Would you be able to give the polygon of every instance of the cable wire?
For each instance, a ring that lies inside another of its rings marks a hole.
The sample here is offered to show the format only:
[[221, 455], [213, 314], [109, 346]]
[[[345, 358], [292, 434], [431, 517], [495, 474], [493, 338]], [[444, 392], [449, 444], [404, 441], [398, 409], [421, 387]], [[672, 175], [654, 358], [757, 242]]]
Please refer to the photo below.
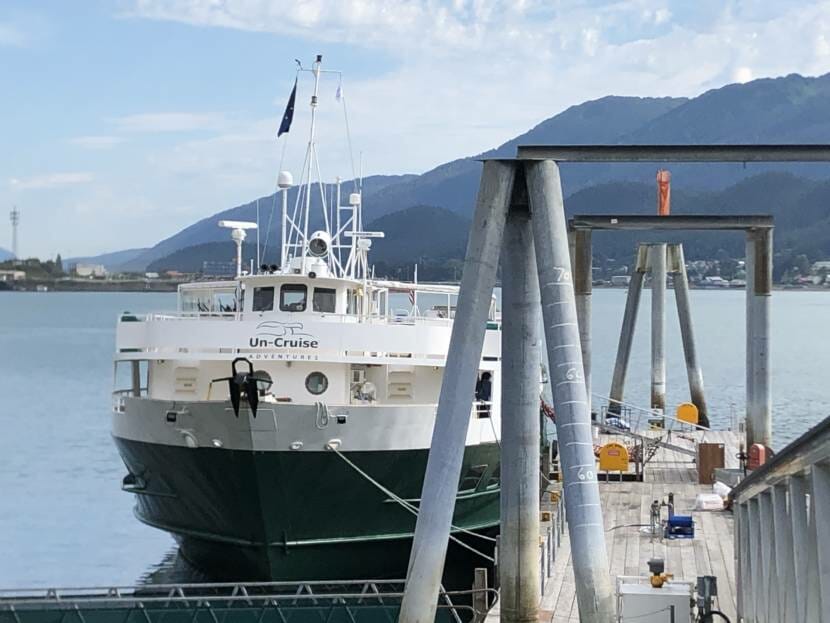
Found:
[[[326, 448], [332, 451], [336, 454], [359, 474], [389, 497], [415, 516], [419, 516], [419, 510], [407, 501], [403, 499], [370, 476], [356, 465], [331, 444], [326, 444]], [[449, 538], [457, 544], [491, 562], [495, 563], [495, 559], [471, 546], [450, 534]], [[497, 540], [453, 525], [451, 527], [458, 531], [472, 536], [476, 536], [485, 540], [494, 542]]]

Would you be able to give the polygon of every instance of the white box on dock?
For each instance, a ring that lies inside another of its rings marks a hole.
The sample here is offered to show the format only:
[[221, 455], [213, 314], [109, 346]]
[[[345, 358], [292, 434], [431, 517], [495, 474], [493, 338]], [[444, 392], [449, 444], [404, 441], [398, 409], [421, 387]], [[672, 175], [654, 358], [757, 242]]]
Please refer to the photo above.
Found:
[[666, 582], [660, 589], [641, 583], [622, 583], [618, 584], [619, 604], [618, 620], [622, 622], [633, 621], [640, 623], [668, 623], [671, 619], [671, 605], [675, 608], [674, 619], [675, 623], [692, 623], [692, 597], [689, 583], [680, 583]]

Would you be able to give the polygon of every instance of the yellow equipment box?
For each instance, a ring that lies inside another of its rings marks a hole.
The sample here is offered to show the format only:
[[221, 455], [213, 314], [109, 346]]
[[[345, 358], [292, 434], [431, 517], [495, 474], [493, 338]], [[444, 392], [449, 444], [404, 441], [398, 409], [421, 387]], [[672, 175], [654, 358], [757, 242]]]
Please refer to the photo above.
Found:
[[602, 446], [599, 452], [599, 471], [627, 471], [629, 467], [629, 454], [627, 448], [622, 444], [615, 442], [611, 442]]
[[676, 410], [676, 418], [681, 421], [697, 425], [699, 421], [699, 412], [697, 407], [692, 403], [681, 403]]

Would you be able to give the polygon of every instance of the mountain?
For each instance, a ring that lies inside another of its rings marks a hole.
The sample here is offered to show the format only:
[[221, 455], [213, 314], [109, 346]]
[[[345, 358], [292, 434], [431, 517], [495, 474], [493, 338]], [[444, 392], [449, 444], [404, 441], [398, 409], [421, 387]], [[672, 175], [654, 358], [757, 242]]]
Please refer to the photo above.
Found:
[[9, 251], [3, 248], [0, 248], [0, 261], [4, 261], [9, 260], [14, 258], [13, 254]]
[[[364, 179], [363, 200], [367, 221], [417, 206], [441, 207], [467, 219], [471, 213], [479, 181], [481, 157], [512, 157], [520, 144], [783, 143], [830, 143], [830, 74], [814, 78], [795, 75], [715, 88], [694, 98], [644, 98], [611, 96], [573, 106], [500, 146], [476, 156], [454, 160], [420, 175], [375, 176]], [[791, 189], [821, 213], [823, 188], [810, 186], [829, 177], [826, 164], [731, 164], [680, 164], [671, 166], [674, 193], [709, 193], [729, 206], [729, 198], [718, 194], [751, 178], [774, 172], [790, 174], [797, 188]], [[652, 211], [655, 164], [562, 164], [562, 179], [568, 205], [588, 189], [625, 182], [644, 185], [643, 205]], [[127, 266], [139, 269], [178, 250], [199, 244], [228, 240], [228, 234], [215, 225], [221, 219], [255, 220], [256, 200], [224, 211], [195, 223], [133, 258]], [[279, 196], [272, 195], [259, 199], [261, 223], [265, 229], [272, 211], [276, 213], [267, 234], [270, 244], [279, 239]], [[603, 211], [616, 211], [624, 205], [611, 194], [602, 194], [606, 203], [591, 206]], [[800, 204], [792, 209], [801, 216], [781, 214], [782, 218], [809, 220], [814, 217]], [[761, 203], [742, 203], [740, 211], [759, 212]], [[766, 189], [787, 199], [786, 186]], [[297, 189], [292, 189], [288, 199], [293, 204]], [[805, 235], [815, 235], [813, 230], [805, 229]], [[817, 249], [822, 243], [813, 237]]]
[[[410, 266], [417, 262], [423, 263], [427, 259], [442, 262], [449, 259], [463, 257], [469, 225], [469, 220], [443, 208], [428, 206], [415, 206], [380, 218], [366, 224], [367, 231], [384, 231], [385, 238], [374, 239], [370, 257], [380, 274], [388, 274], [401, 265]], [[203, 243], [178, 250], [149, 264], [147, 270], [158, 272], [173, 270], [192, 273], [202, 272], [202, 262], [235, 262], [235, 248], [232, 242], [228, 239], [220, 242]], [[279, 263], [277, 246], [272, 244], [260, 259], [264, 263]], [[256, 257], [256, 244], [244, 244], [243, 249], [243, 261], [246, 266]]]
[[69, 270], [71, 266], [78, 264], [101, 264], [109, 271], [119, 271], [126, 270], [124, 267], [149, 249], [145, 248], [135, 248], [92, 256], [67, 258], [62, 260], [64, 270]]
[[[830, 257], [830, 181], [814, 181], [787, 173], [769, 172], [752, 177], [720, 191], [700, 191], [680, 189], [672, 192], [672, 214], [724, 214], [757, 213], [772, 214], [776, 224], [774, 240], [778, 276], [792, 258], [802, 253], [811, 258]], [[432, 206], [415, 206], [374, 219], [365, 228], [370, 231], [383, 231], [386, 237], [374, 240], [370, 258], [378, 276], [412, 278], [412, 266], [418, 262], [420, 278], [440, 280], [458, 276], [465, 249], [470, 222], [467, 218], [444, 208]], [[629, 264], [638, 242], [662, 241], [683, 243], [687, 260], [712, 259], [723, 250], [732, 257], [742, 257], [746, 240], [741, 232], [682, 232], [598, 232], [593, 233], [595, 255], [598, 266], [607, 261]], [[577, 191], [566, 200], [566, 215], [606, 213], [655, 214], [656, 195], [654, 185], [636, 182], [606, 182]], [[192, 246], [175, 252], [151, 264], [151, 269], [159, 271], [171, 269], [187, 272], [200, 272], [203, 260], [231, 262], [234, 257], [234, 245], [229, 240]], [[245, 265], [255, 253], [255, 245], [245, 245]]]

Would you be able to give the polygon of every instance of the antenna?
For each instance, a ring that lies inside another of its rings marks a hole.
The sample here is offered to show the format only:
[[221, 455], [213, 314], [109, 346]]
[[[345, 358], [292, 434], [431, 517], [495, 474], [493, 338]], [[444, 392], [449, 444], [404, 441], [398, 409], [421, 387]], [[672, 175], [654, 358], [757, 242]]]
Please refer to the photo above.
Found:
[[20, 212], [16, 206], [13, 207], [10, 213], [10, 220], [12, 228], [12, 234], [11, 251], [14, 259], [18, 259], [18, 228], [20, 221]]
[[241, 221], [222, 220], [218, 222], [219, 227], [227, 228], [232, 230], [232, 238], [236, 245], [237, 249], [236, 264], [237, 270], [236, 277], [242, 276], [242, 245], [246, 237], [246, 229], [258, 229], [257, 223]]

